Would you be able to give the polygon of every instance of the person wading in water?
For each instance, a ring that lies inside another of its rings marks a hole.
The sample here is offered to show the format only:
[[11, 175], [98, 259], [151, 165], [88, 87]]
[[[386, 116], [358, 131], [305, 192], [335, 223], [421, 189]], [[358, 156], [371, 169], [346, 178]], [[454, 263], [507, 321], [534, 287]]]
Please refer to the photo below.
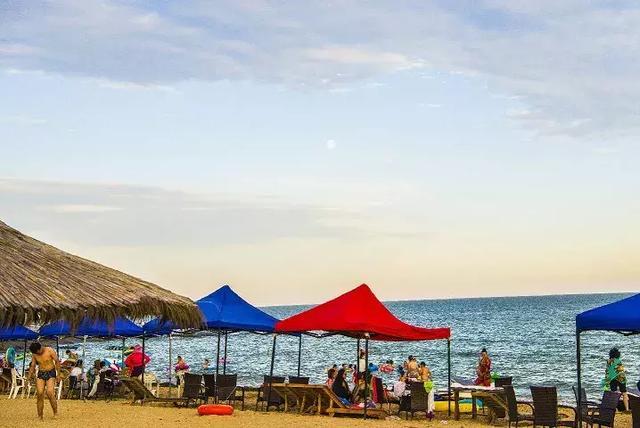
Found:
[[37, 396], [37, 409], [38, 417], [43, 421], [44, 399], [45, 391], [53, 411], [54, 417], [57, 417], [57, 403], [55, 393], [55, 386], [57, 382], [61, 380], [60, 362], [56, 353], [51, 347], [44, 347], [38, 342], [33, 342], [29, 348], [32, 354], [32, 359], [29, 368], [28, 379], [32, 379], [38, 365], [38, 370], [36, 382]]

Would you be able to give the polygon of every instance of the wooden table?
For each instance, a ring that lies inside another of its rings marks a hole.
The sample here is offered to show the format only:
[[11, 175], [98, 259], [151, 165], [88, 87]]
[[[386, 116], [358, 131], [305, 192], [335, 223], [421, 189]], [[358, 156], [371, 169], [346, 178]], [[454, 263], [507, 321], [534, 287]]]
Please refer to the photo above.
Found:
[[453, 393], [454, 405], [454, 420], [460, 420], [460, 410], [459, 405], [460, 393], [470, 393], [472, 398], [472, 419], [477, 419], [477, 406], [476, 399], [479, 398], [489, 399], [501, 407], [508, 411], [508, 408], [503, 388], [495, 388], [481, 387], [473, 385], [458, 385], [450, 387]]

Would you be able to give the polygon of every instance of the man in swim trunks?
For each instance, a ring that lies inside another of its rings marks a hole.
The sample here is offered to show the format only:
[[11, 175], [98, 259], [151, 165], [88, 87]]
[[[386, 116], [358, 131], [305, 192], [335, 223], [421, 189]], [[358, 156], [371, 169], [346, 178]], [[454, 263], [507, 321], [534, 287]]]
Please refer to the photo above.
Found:
[[38, 370], [36, 383], [37, 395], [37, 409], [38, 417], [43, 421], [44, 399], [45, 391], [53, 411], [54, 417], [57, 416], [57, 403], [55, 393], [55, 386], [57, 382], [61, 380], [60, 362], [56, 353], [51, 347], [44, 347], [38, 342], [33, 342], [29, 348], [32, 354], [32, 359], [29, 369], [28, 378], [31, 379], [35, 372], [37, 364]]

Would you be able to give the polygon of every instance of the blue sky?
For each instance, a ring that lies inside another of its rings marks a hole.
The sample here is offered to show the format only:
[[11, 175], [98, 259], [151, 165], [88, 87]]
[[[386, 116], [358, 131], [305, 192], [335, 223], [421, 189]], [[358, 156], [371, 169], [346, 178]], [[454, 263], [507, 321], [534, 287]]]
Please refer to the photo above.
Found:
[[314, 302], [366, 281], [386, 299], [633, 290], [640, 275], [638, 255], [638, 124], [640, 10], [633, 3], [484, 1], [476, 2], [217, 2], [80, 1], [9, 2], [0, 5], [0, 205], [4, 221], [43, 240], [158, 283], [195, 298], [226, 282], [251, 299], [262, 304]]

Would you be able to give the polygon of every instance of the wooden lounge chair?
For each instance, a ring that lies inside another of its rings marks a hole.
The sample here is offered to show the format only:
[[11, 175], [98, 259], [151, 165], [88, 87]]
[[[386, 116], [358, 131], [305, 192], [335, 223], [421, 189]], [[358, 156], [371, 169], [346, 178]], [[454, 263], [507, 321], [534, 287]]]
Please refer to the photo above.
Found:
[[244, 410], [245, 390], [237, 385], [237, 374], [218, 374], [216, 380], [216, 402], [226, 402], [230, 404], [240, 401], [242, 403], [241, 410]]
[[632, 415], [632, 422], [633, 428], [640, 428], [640, 397], [635, 395], [629, 394], [629, 405]]
[[588, 409], [588, 413], [582, 415], [582, 421], [586, 423], [591, 427], [595, 425], [613, 428], [615, 420], [615, 416], [620, 398], [621, 394], [619, 392], [605, 391], [603, 395], [602, 401], [598, 407]]
[[[531, 386], [530, 388], [533, 400], [534, 414], [534, 418], [533, 422], [534, 426], [555, 427], [565, 426], [576, 427], [576, 409], [572, 407], [558, 404], [557, 393], [556, 387], [536, 386]], [[571, 410], [574, 415], [574, 420], [561, 419], [558, 409], [564, 409]]]
[[[520, 422], [533, 422], [534, 418], [533, 414], [534, 410], [533, 406], [530, 402], [520, 401], [517, 400], [514, 389], [512, 385], [503, 385], [502, 387], [504, 390], [507, 404], [508, 408], [508, 424], [509, 428], [515, 423], [515, 427], [517, 428]], [[532, 414], [520, 414], [518, 407], [520, 405], [526, 405], [530, 407]]]
[[201, 382], [199, 375], [192, 375], [186, 374], [184, 387], [182, 396], [174, 398], [156, 397], [138, 378], [124, 377], [120, 377], [120, 382], [130, 390], [133, 394], [133, 398], [132, 405], [139, 400], [142, 406], [145, 402], [156, 403], [171, 403], [177, 406], [188, 406], [192, 400], [195, 401], [198, 397], [200, 392]]
[[[282, 397], [297, 397], [300, 413], [308, 413], [327, 414], [331, 416], [338, 415], [345, 415], [362, 417], [364, 413], [363, 409], [345, 406], [344, 404], [327, 385], [321, 384], [276, 384], [272, 384], [273, 391], [277, 393]], [[375, 408], [369, 408], [366, 415], [373, 418], [379, 418], [384, 419], [388, 414], [383, 409]]]
[[270, 407], [276, 407], [277, 410], [284, 404], [284, 400], [281, 394], [274, 391], [270, 385], [277, 384], [283, 384], [286, 378], [282, 376], [274, 376], [272, 377], [265, 375], [263, 379], [263, 384], [258, 390], [256, 402], [256, 410], [258, 410], [258, 406], [262, 403], [262, 411], [268, 411]]

